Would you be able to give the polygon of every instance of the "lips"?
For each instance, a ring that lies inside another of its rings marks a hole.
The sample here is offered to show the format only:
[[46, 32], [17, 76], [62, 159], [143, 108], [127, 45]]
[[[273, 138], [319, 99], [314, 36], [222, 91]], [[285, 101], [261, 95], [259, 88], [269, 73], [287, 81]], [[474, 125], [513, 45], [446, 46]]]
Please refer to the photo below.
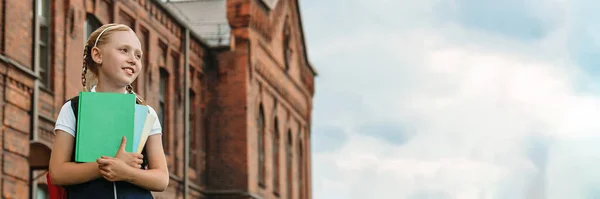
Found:
[[122, 69], [129, 75], [133, 75], [135, 71], [132, 67], [123, 67]]

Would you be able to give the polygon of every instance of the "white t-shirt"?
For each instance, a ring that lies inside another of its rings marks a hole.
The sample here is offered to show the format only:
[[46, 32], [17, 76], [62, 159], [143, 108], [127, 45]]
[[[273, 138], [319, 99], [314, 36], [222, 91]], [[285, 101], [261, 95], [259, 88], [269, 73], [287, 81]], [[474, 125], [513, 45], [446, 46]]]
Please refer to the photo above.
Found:
[[[55, 126], [55, 130], [61, 130], [66, 132], [75, 137], [76, 123], [76, 119], [71, 106], [71, 101], [67, 101], [62, 107], [59, 113]], [[152, 107], [148, 106], [150, 114], [156, 117], [154, 124], [148, 136], [162, 133], [162, 128], [159, 120], [157, 115], [155, 111]], [[93, 87], [90, 92], [95, 92], [95, 87]]]

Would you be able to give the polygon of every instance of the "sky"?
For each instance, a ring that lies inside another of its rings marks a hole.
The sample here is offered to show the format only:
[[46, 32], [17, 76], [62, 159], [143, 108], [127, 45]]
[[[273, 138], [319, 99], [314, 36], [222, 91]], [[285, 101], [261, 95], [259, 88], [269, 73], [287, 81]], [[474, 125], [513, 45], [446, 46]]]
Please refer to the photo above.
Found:
[[600, 14], [594, 14], [600, 7], [600, 1], [530, 0], [326, 0], [300, 0], [302, 19], [309, 59], [317, 70], [312, 123], [312, 195], [314, 199], [362, 199], [366, 198], [447, 199], [577, 199], [600, 198], [600, 88]]

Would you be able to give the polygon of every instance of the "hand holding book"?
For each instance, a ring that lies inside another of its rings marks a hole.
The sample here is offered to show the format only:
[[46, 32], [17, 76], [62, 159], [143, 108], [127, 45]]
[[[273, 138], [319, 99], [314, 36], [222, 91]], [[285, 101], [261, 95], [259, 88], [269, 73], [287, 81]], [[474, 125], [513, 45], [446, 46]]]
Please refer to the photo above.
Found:
[[128, 181], [132, 179], [131, 172], [134, 168], [126, 164], [123, 160], [116, 158], [106, 156], [102, 156], [102, 157], [97, 159], [97, 161], [100, 172], [105, 179], [112, 182], [119, 181]]
[[126, 151], [125, 152], [126, 144], [126, 138], [127, 137], [123, 136], [121, 144], [115, 156], [115, 158], [121, 159], [123, 161], [128, 165], [132, 166], [134, 168], [141, 168], [141, 164], [143, 163], [143, 155], [139, 153], [130, 153]]
[[101, 173], [104, 178], [109, 181], [126, 181], [130, 178], [126, 175], [132, 172], [127, 171], [132, 168], [136, 169], [140, 169], [143, 162], [143, 155], [139, 153], [130, 153], [125, 150], [127, 141], [125, 136], [123, 136], [120, 146], [114, 158], [109, 156], [103, 156], [97, 159], [98, 166]]

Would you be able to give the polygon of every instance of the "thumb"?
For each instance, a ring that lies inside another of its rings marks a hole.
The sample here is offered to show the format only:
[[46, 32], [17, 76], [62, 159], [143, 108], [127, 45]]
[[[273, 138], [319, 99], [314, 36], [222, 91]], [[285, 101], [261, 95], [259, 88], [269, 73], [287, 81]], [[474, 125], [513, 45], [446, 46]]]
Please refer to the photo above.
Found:
[[119, 149], [121, 151], [125, 151], [126, 143], [126, 137], [124, 136], [123, 135], [122, 139]]

